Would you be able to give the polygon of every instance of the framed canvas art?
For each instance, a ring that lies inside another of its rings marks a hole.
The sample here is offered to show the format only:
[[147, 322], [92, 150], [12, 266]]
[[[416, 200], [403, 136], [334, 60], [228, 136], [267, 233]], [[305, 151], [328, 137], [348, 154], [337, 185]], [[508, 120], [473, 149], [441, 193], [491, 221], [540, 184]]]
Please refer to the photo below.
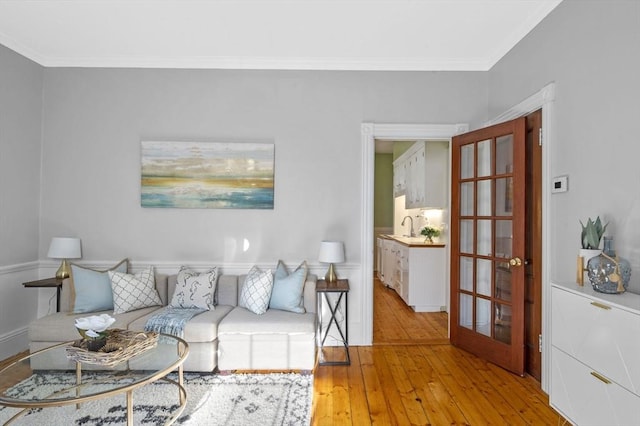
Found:
[[193, 142], [141, 141], [141, 207], [168, 208], [254, 209], [274, 209], [274, 143], [214, 142]]

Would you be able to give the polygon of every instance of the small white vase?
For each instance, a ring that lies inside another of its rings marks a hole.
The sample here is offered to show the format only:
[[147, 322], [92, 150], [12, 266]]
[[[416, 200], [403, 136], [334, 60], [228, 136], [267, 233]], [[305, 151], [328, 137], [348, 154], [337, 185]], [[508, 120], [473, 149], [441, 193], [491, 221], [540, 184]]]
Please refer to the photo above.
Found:
[[583, 261], [585, 268], [590, 258], [597, 256], [603, 251], [600, 249], [580, 249], [579, 256], [583, 257]]

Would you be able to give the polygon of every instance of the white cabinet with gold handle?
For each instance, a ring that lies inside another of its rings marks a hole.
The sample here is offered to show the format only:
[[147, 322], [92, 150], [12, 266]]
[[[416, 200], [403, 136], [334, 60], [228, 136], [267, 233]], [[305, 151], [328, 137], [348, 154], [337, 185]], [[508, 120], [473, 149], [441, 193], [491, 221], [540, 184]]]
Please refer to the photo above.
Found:
[[579, 286], [575, 284], [553, 284], [551, 293], [551, 330], [552, 334], [550, 404], [575, 425], [640, 425], [640, 296], [630, 293], [619, 295], [604, 295], [595, 292], [588, 286]]

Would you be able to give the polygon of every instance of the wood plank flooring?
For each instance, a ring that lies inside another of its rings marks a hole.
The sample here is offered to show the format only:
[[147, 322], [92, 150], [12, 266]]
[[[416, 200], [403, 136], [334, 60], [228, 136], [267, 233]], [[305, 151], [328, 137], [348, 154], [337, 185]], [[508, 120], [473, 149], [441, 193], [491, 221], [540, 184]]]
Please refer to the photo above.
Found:
[[428, 313], [416, 313], [407, 305], [393, 289], [387, 288], [380, 280], [374, 279], [374, 310], [373, 341], [375, 345], [422, 344], [449, 344], [448, 335], [448, 316], [446, 312]]
[[564, 421], [548, 404], [548, 398], [534, 378], [528, 376], [521, 378], [450, 345], [447, 338], [447, 313], [417, 314], [407, 307], [397, 294], [376, 280], [374, 284], [374, 345], [369, 347], [350, 347], [351, 366], [318, 366], [315, 372], [314, 391], [313, 425], [530, 425], [549, 425], [560, 424]]
[[[318, 366], [314, 372], [313, 425], [483, 425], [559, 425], [564, 421], [548, 404], [548, 397], [541, 390], [538, 382], [529, 376], [521, 378], [450, 345], [447, 339], [447, 313], [417, 314], [407, 307], [394, 291], [386, 288], [379, 281], [374, 284], [374, 346], [350, 347], [351, 366]], [[6, 359], [0, 367], [8, 363]]]

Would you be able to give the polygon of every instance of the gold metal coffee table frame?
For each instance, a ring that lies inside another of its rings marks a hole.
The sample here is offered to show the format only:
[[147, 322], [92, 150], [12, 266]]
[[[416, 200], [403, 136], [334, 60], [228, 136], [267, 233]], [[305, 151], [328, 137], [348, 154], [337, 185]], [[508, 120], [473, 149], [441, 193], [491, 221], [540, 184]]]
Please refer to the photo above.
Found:
[[[183, 364], [189, 353], [189, 346], [187, 342], [176, 336], [160, 334], [158, 345], [133, 357], [129, 361], [136, 360], [144, 366], [144, 359], [159, 359], [160, 352], [171, 348], [175, 345], [169, 342], [175, 339], [176, 356], [171, 358], [160, 368], [151, 368], [147, 370], [132, 370], [117, 368], [96, 369], [96, 373], [104, 372], [106, 376], [82, 382], [82, 362], [71, 361], [75, 366], [76, 383], [37, 400], [16, 398], [6, 395], [6, 390], [0, 391], [0, 404], [4, 406], [23, 409], [4, 423], [9, 425], [29, 410], [35, 408], [55, 407], [75, 404], [78, 409], [81, 403], [126, 393], [127, 411], [127, 426], [133, 426], [133, 390], [162, 379], [174, 385], [178, 388], [180, 406], [176, 410], [166, 424], [170, 425], [174, 423], [183, 411], [186, 405], [187, 395], [184, 385], [183, 370]], [[51, 351], [59, 351], [61, 356], [66, 356], [65, 348], [74, 342], [65, 342], [35, 352], [19, 359], [0, 371], [0, 377], [11, 374], [12, 370], [18, 368], [36, 357], [42, 356]], [[113, 387], [106, 390], [93, 392], [83, 395], [82, 390], [100, 384], [109, 384], [114, 381]], [[178, 373], [178, 382], [165, 376], [177, 369]], [[134, 381], [127, 383], [119, 383], [126, 379]], [[75, 390], [73, 396], [68, 394]], [[101, 366], [92, 366], [93, 369]]]

